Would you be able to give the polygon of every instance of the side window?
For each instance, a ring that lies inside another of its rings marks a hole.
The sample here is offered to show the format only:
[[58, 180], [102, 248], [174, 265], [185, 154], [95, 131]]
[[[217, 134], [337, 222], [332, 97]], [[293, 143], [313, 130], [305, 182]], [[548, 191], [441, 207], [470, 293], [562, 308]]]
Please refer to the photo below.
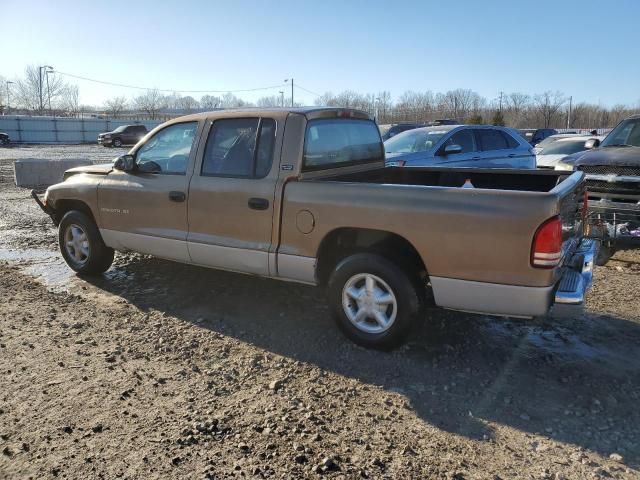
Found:
[[257, 148], [255, 166], [255, 176], [261, 178], [267, 175], [270, 171], [273, 160], [274, 147], [275, 141], [276, 125], [274, 119], [262, 119]]
[[156, 173], [181, 174], [185, 174], [190, 153], [193, 145], [198, 122], [188, 122], [170, 125], [158, 132], [152, 137], [146, 141], [142, 147], [136, 151], [136, 163], [139, 170], [143, 172]]
[[458, 145], [462, 147], [461, 153], [467, 153], [477, 151], [475, 144], [475, 141], [473, 133], [471, 129], [463, 129], [453, 134], [449, 138], [444, 144], [445, 147], [451, 145]]
[[507, 141], [500, 131], [493, 129], [477, 129], [476, 134], [479, 140], [480, 150], [485, 151], [508, 149]]
[[215, 121], [209, 133], [202, 166], [201, 174], [207, 176], [226, 176], [255, 178], [267, 175], [271, 167], [273, 156], [273, 147], [275, 139], [275, 121], [271, 119], [247, 118], [236, 118], [234, 119], [223, 119]]

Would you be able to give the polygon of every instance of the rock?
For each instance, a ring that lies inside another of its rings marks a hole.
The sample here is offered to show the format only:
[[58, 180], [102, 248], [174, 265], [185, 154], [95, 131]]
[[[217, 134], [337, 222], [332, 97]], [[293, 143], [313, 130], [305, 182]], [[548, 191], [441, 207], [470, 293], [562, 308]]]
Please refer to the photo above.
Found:
[[250, 447], [246, 443], [242, 442], [238, 444], [238, 448], [245, 453], [250, 451]]
[[4, 455], [9, 457], [13, 456], [13, 451], [7, 446], [5, 446], [4, 450], [3, 448], [3, 453]]
[[302, 454], [297, 454], [294, 459], [296, 463], [300, 464], [304, 464], [308, 462], [308, 460], [306, 456]]
[[273, 380], [273, 381], [269, 383], [269, 389], [275, 391], [277, 391], [282, 388], [283, 384], [283, 381], [281, 380]]
[[326, 457], [322, 460], [321, 465], [321, 467], [323, 471], [335, 471], [339, 470], [339, 466], [338, 465], [334, 460], [334, 459], [330, 457]]
[[73, 428], [70, 426], [66, 426], [62, 429], [64, 433], [71, 434], [73, 432]]
[[94, 433], [99, 433], [103, 431], [103, 425], [99, 423], [92, 427], [93, 434]]
[[176, 466], [180, 464], [182, 462], [182, 458], [179, 456], [175, 456], [171, 461], [172, 464]]
[[612, 460], [616, 462], [622, 463], [624, 459], [623, 459], [622, 455], [621, 455], [617, 453], [613, 453], [608, 457]]

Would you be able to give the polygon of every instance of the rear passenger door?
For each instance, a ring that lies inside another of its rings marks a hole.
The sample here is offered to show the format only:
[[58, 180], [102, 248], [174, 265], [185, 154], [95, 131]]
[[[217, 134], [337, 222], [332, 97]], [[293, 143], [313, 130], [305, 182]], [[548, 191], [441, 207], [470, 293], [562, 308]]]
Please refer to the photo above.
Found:
[[260, 275], [269, 275], [269, 265], [268, 256], [271, 245], [274, 197], [278, 175], [277, 163], [274, 158], [277, 124], [273, 118], [246, 117], [217, 119], [210, 124], [204, 145], [198, 155], [199, 160], [190, 184], [188, 206], [189, 230], [187, 243], [192, 262], [200, 265]]
[[527, 168], [524, 164], [525, 159], [523, 155], [530, 156], [526, 149], [519, 149], [519, 143], [514, 139], [505, 133], [498, 129], [490, 128], [475, 129], [476, 140], [479, 146], [480, 154], [480, 159], [477, 166], [484, 168]]

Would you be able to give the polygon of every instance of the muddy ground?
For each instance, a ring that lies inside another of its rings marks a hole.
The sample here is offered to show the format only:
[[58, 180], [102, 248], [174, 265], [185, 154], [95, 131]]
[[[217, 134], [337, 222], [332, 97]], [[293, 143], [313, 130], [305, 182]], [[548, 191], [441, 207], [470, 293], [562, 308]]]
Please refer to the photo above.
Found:
[[94, 146], [0, 148], [0, 478], [317, 478], [555, 479], [640, 478], [640, 251], [619, 252], [607, 267], [598, 269], [585, 314], [573, 318], [521, 321], [431, 310], [424, 328], [404, 347], [390, 354], [368, 351], [352, 345], [334, 327], [319, 289], [182, 265], [138, 255], [117, 255], [113, 268], [102, 277], [87, 280], [71, 274], [57, 252], [55, 228], [29, 198], [28, 192], [12, 185], [11, 160], [18, 157], [84, 155], [109, 160], [119, 152]]

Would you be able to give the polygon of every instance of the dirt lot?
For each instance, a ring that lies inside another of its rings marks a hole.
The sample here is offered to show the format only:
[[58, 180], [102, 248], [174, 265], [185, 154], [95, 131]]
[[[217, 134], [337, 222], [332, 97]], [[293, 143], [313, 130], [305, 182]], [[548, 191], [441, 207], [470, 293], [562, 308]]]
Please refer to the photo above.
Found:
[[12, 185], [11, 160], [27, 156], [83, 156], [112, 158], [119, 152], [94, 146], [0, 148], [0, 478], [316, 478], [559, 479], [640, 478], [640, 252], [622, 252], [597, 273], [586, 313], [578, 318], [548, 319], [534, 323], [431, 310], [424, 328], [406, 347], [391, 353], [369, 352], [346, 341], [334, 327], [318, 289], [181, 265], [137, 255], [118, 255], [113, 268], [97, 280], [77, 278], [64, 265], [57, 251], [55, 229], [24, 191]]

